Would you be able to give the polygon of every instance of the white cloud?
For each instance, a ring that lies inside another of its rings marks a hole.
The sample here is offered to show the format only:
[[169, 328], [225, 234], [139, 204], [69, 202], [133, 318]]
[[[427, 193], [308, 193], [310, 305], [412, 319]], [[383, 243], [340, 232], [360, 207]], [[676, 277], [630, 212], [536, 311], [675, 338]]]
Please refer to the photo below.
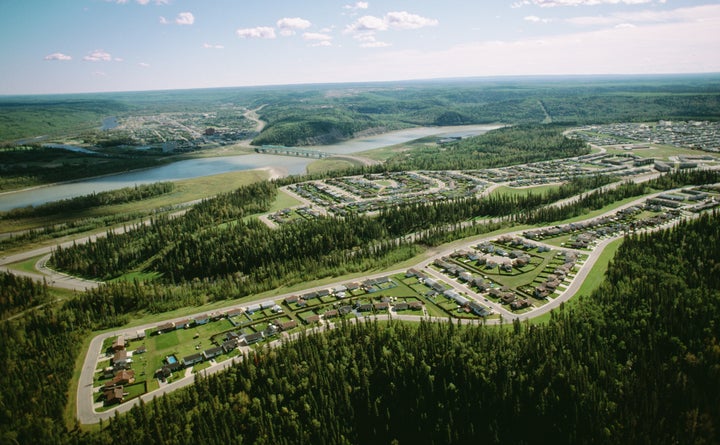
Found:
[[353, 35], [353, 38], [358, 42], [360, 47], [367, 48], [372, 48], [387, 47], [391, 44], [384, 42], [376, 40], [375, 32], [371, 31], [366, 31], [362, 32], [359, 32]]
[[51, 61], [55, 60], [60, 61], [67, 61], [72, 60], [72, 57], [68, 55], [61, 53], [57, 52], [48, 55], [44, 57], [44, 60]]
[[159, 20], [160, 24], [166, 25], [170, 23], [169, 22], [165, 17], [161, 16], [160, 15]]
[[332, 36], [328, 35], [329, 34], [317, 33], [307, 32], [303, 34], [303, 39], [308, 40], [316, 40], [327, 41], [332, 40]]
[[527, 16], [523, 18], [525, 19], [523, 20], [528, 21], [534, 23], [547, 23], [551, 21], [551, 19], [543, 18], [541, 18], [537, 16]]
[[183, 12], [179, 13], [175, 20], [175, 23], [179, 25], [191, 25], [194, 23], [195, 19], [193, 14], [189, 12]]
[[255, 38], [272, 39], [276, 38], [275, 30], [271, 27], [256, 27], [254, 28], [248, 28], [240, 29], [236, 30], [236, 34], [241, 38]]
[[633, 27], [605, 28], [597, 30], [511, 41], [478, 41], [438, 51], [411, 50], [374, 52], [359, 60], [355, 66], [344, 66], [345, 70], [357, 73], [358, 78], [375, 79], [378, 75], [366, 67], [383, 66], [382, 79], [408, 79], [420, 72], [423, 78], [444, 77], [517, 75], [602, 74], [642, 74], [720, 72], [720, 64], [716, 49], [720, 47], [720, 5], [714, 5], [715, 12], [709, 11], [709, 6], [704, 7], [705, 20], [646, 24]]
[[303, 33], [303, 39], [307, 41], [314, 42], [309, 46], [318, 47], [327, 47], [332, 46], [332, 41], [333, 37], [327, 34], [319, 33], [305, 32], [307, 33]]
[[301, 30], [309, 28], [311, 26], [311, 22], [307, 20], [298, 17], [292, 18], [283, 18], [277, 21], [276, 25], [280, 30], [280, 35], [287, 36], [294, 35], [297, 30]]
[[[614, 5], [621, 4], [631, 5], [652, 3], [654, 0], [521, 0], [512, 4], [513, 9], [528, 5], [532, 5], [542, 7], [582, 6], [594, 6], [606, 4], [610, 4]], [[660, 0], [660, 4], [666, 1]]]
[[368, 9], [370, 3], [362, 1], [358, 1], [357, 3], [345, 5], [343, 8], [345, 9], [354, 10], [352, 11], [363, 9]]
[[224, 49], [224, 46], [219, 44], [214, 44], [204, 43], [203, 46], [203, 48], [210, 49]]
[[346, 32], [381, 31], [392, 29], [406, 30], [407, 29], [418, 29], [423, 27], [434, 26], [438, 26], [438, 20], [424, 17], [404, 11], [388, 12], [385, 16], [381, 17], [370, 16], [370, 15], [360, 17], [357, 21], [346, 28]]
[[142, 62], [138, 63], [138, 66], [145, 68], [151, 67], [150, 66], [150, 64], [145, 62]]
[[426, 18], [418, 15], [409, 13], [405, 11], [398, 12], [390, 12], [385, 17], [390, 28], [397, 29], [417, 29], [427, 27], [437, 26], [439, 22], [435, 19]]
[[102, 50], [95, 50], [83, 58], [83, 60], [88, 61], [94, 62], [105, 61], [112, 61], [112, 56], [108, 53]]
[[146, 5], [151, 1], [149, 0], [136, 0], [138, 4], [142, 5]]
[[566, 20], [569, 23], [580, 26], [613, 26], [630, 23], [661, 23], [684, 22], [696, 22], [705, 20], [709, 18], [720, 16], [720, 7], [717, 5], [707, 5], [698, 7], [684, 8], [680, 8], [672, 10], [647, 10], [632, 12], [617, 12], [609, 15], [572, 17]]

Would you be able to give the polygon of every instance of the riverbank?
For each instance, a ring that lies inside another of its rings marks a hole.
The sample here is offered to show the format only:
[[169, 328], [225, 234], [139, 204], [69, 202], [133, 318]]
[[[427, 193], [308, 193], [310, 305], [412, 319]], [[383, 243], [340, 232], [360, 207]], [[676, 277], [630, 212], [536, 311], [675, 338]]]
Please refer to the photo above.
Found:
[[[272, 167], [278, 168], [287, 175], [305, 174], [308, 165], [314, 159], [254, 153], [238, 153], [227, 156], [195, 155], [165, 160], [165, 164], [160, 166], [45, 185], [0, 194], [0, 211], [6, 211], [14, 208], [40, 204], [98, 192], [164, 181], [175, 181], [213, 175], [235, 171]], [[314, 149], [342, 156], [399, 144], [428, 136], [460, 134], [466, 136], [481, 134], [499, 126], [497, 125], [467, 125], [469, 126], [418, 127], [390, 132], [376, 136], [352, 139], [339, 144], [313, 147]]]

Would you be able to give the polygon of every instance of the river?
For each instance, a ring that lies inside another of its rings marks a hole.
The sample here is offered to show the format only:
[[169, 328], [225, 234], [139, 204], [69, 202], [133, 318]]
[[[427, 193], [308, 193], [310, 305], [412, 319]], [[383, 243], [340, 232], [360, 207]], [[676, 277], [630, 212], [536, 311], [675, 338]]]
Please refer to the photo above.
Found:
[[[199, 158], [180, 161], [160, 167], [117, 174], [77, 181], [0, 194], [0, 211], [6, 211], [14, 208], [40, 204], [78, 196], [126, 187], [163, 181], [172, 181], [207, 176], [235, 171], [256, 169], [266, 167], [277, 167], [284, 170], [289, 174], [305, 174], [307, 165], [316, 159], [260, 154], [249, 154], [232, 156], [207, 158]], [[354, 139], [331, 145], [310, 147], [316, 150], [337, 154], [350, 154], [393, 145], [432, 135], [455, 136], [468, 136], [481, 134], [497, 127], [497, 125], [470, 125], [454, 127], [420, 127], [390, 132], [374, 136]]]

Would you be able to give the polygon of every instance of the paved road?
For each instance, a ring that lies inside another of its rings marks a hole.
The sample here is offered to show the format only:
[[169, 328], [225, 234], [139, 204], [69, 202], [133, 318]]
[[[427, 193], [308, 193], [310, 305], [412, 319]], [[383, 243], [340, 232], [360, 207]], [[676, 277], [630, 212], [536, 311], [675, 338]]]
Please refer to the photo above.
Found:
[[[489, 240], [496, 237], [477, 237], [460, 245], [435, 253], [415, 266], [453, 286], [453, 288], [490, 307], [502, 316], [502, 319], [481, 320], [461, 319], [460, 322], [466, 324], [485, 324], [490, 325], [510, 322], [515, 319], [524, 320], [543, 315], [557, 308], [576, 294], [606, 247], [623, 235], [618, 235], [603, 240], [588, 254], [588, 258], [584, 261], [570, 283], [560, 295], [548, 303], [522, 314], [514, 314], [498, 304], [486, 300], [476, 293], [428, 267], [435, 259], [448, 255], [459, 248], [468, 247], [485, 239]], [[94, 423], [110, 418], [117, 412], [126, 412], [142, 400], [147, 402], [158, 396], [193, 383], [196, 377], [192, 374], [177, 380], [139, 398], [102, 412], [95, 412], [93, 408], [93, 378], [98, 360], [102, 354], [101, 349], [104, 339], [122, 334], [132, 338], [135, 331], [153, 328], [160, 323], [152, 323], [98, 335], [92, 340], [82, 368], [77, 391], [77, 419], [82, 424]], [[356, 321], [361, 322], [370, 319], [394, 319], [412, 321], [423, 319], [439, 322], [447, 321], [446, 317], [429, 317], [424, 310], [422, 316], [392, 313], [367, 317], [358, 317]], [[242, 358], [237, 357], [214, 365], [201, 372], [206, 376], [224, 370]], [[357, 278], [362, 280], [403, 273], [405, 269]], [[334, 287], [343, 283], [339, 282], [302, 290], [302, 293], [310, 292]], [[275, 296], [261, 302], [278, 301], [299, 292], [292, 292]], [[320, 332], [333, 327], [334, 324], [323, 321], [322, 325], [312, 331]], [[622, 208], [638, 204], [648, 198], [644, 197], [622, 206]], [[224, 311], [245, 307], [252, 303], [245, 303], [223, 309]], [[270, 348], [282, 344], [279, 340], [267, 344]], [[521, 236], [522, 230], [506, 234], [510, 236]], [[242, 352], [248, 352], [251, 348], [241, 347]], [[165, 321], [177, 321], [186, 317]], [[677, 224], [676, 220], [669, 224]]]

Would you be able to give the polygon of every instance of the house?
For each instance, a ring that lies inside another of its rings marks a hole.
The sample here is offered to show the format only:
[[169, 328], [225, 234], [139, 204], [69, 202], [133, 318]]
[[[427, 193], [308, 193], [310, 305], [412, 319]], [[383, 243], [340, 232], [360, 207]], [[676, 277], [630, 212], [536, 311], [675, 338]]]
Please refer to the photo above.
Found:
[[360, 288], [361, 287], [360, 283], [354, 282], [345, 284], [347, 291], [351, 292], [356, 290]]
[[551, 290], [547, 288], [544, 284], [540, 284], [542, 285], [536, 287], [534, 291], [534, 296], [539, 299], [544, 299], [548, 297], [552, 292]]
[[387, 302], [378, 302], [373, 305], [375, 310], [379, 310], [377, 311], [384, 310], [388, 310], [389, 308], [389, 303]]
[[369, 312], [373, 310], [373, 305], [368, 303], [364, 304], [362, 304], [358, 303], [356, 309], [360, 312]]
[[253, 333], [249, 334], [245, 334], [243, 337], [243, 340], [245, 344], [249, 346], [250, 345], [258, 342], [263, 340], [264, 339], [264, 335], [262, 331]]
[[134, 352], [134, 354], [142, 354], [147, 352], [147, 349], [145, 345], [140, 345]]
[[305, 301], [310, 300], [318, 297], [319, 296], [317, 292], [308, 292], [310, 293], [303, 294], [302, 297]]
[[343, 294], [348, 291], [347, 287], [346, 286], [341, 284], [342, 285], [339, 285], [333, 289], [333, 293], [338, 294]]
[[287, 331], [297, 327], [297, 322], [294, 320], [289, 320], [289, 321], [278, 323], [278, 328], [282, 331]]
[[118, 386], [129, 385], [135, 382], [135, 372], [132, 370], [122, 370], [117, 372], [111, 381], [105, 383], [104, 388], [109, 389]]
[[275, 304], [271, 309], [273, 313], [282, 313], [283, 311], [283, 310], [280, 305]]
[[408, 303], [410, 309], [413, 310], [421, 310], [423, 306], [423, 303], [419, 301], [415, 301]]
[[183, 358], [181, 361], [184, 366], [187, 367], [191, 366], [195, 364], [200, 363], [203, 361], [203, 355], [200, 353], [195, 353], [197, 354], [192, 354]]
[[510, 305], [513, 310], [517, 310], [525, 308], [530, 306], [530, 302], [528, 300], [524, 299], [517, 299], [510, 303]]
[[339, 313], [338, 310], [332, 309], [334, 310], [329, 310], [324, 313], [323, 316], [326, 319], [338, 317]]
[[113, 343], [112, 348], [115, 351], [125, 350], [125, 342], [124, 337], [123, 335], [119, 335]]
[[241, 315], [243, 313], [242, 309], [236, 308], [226, 312], [225, 315], [228, 318], [233, 318], [233, 317]]
[[341, 315], [345, 315], [351, 312], [352, 312], [352, 307], [349, 305], [343, 305], [345, 306], [340, 306], [338, 309], [339, 314]]
[[182, 329], [186, 329], [190, 327], [192, 323], [192, 320], [188, 319], [182, 319], [184, 320], [177, 321], [175, 324], [175, 329], [177, 330]]
[[284, 303], [289, 305], [297, 302], [300, 298], [299, 296], [295, 295], [285, 298]]
[[124, 390], [123, 386], [117, 386], [105, 391], [104, 390], [105, 404], [109, 405], [116, 403], [122, 403], [124, 396]]
[[443, 292], [443, 295], [448, 298], [454, 300], [457, 304], [461, 306], [465, 306], [469, 304], [470, 300], [460, 295], [460, 294], [453, 290], [450, 289]]
[[214, 358], [224, 353], [224, 350], [222, 346], [218, 346], [220, 347], [214, 347], [203, 351], [202, 356], [204, 360], [209, 360]]
[[406, 278], [415, 277], [419, 277], [421, 272], [416, 269], [412, 268], [406, 271], [405, 276]]
[[399, 302], [401, 303], [396, 303], [393, 307], [396, 312], [401, 311], [408, 310], [409, 308], [409, 304], [405, 302]]
[[329, 296], [331, 293], [330, 289], [321, 289], [316, 292], [318, 297], [322, 297]]
[[312, 323], [319, 323], [320, 321], [320, 316], [318, 315], [312, 315], [305, 318], [305, 322], [309, 324]]
[[209, 315], [205, 314], [201, 314], [203, 315], [195, 316], [194, 321], [195, 325], [204, 325], [208, 323], [209, 323], [210, 319]]
[[475, 301], [471, 301], [469, 305], [470, 310], [477, 315], [483, 317], [491, 314], [491, 312], [486, 308]]
[[464, 282], [468, 282], [472, 280], [472, 274], [469, 272], [463, 272], [459, 274], [459, 280]]
[[115, 353], [112, 360], [112, 364], [115, 369], [123, 369], [127, 367], [132, 361], [128, 354], [126, 350], [120, 350]]
[[230, 339], [222, 343], [222, 349], [227, 353], [235, 349], [239, 346], [239, 341], [236, 339]]
[[260, 311], [262, 310], [262, 306], [260, 304], [256, 304], [246, 308], [246, 312], [249, 314], [253, 314], [255, 312]]
[[274, 324], [269, 324], [263, 332], [264, 337], [267, 338], [271, 337], [277, 334], [278, 330], [279, 330], [277, 326]]
[[170, 331], [175, 329], [175, 323], [173, 322], [168, 322], [157, 327], [157, 334], [161, 334], [161, 333]]

